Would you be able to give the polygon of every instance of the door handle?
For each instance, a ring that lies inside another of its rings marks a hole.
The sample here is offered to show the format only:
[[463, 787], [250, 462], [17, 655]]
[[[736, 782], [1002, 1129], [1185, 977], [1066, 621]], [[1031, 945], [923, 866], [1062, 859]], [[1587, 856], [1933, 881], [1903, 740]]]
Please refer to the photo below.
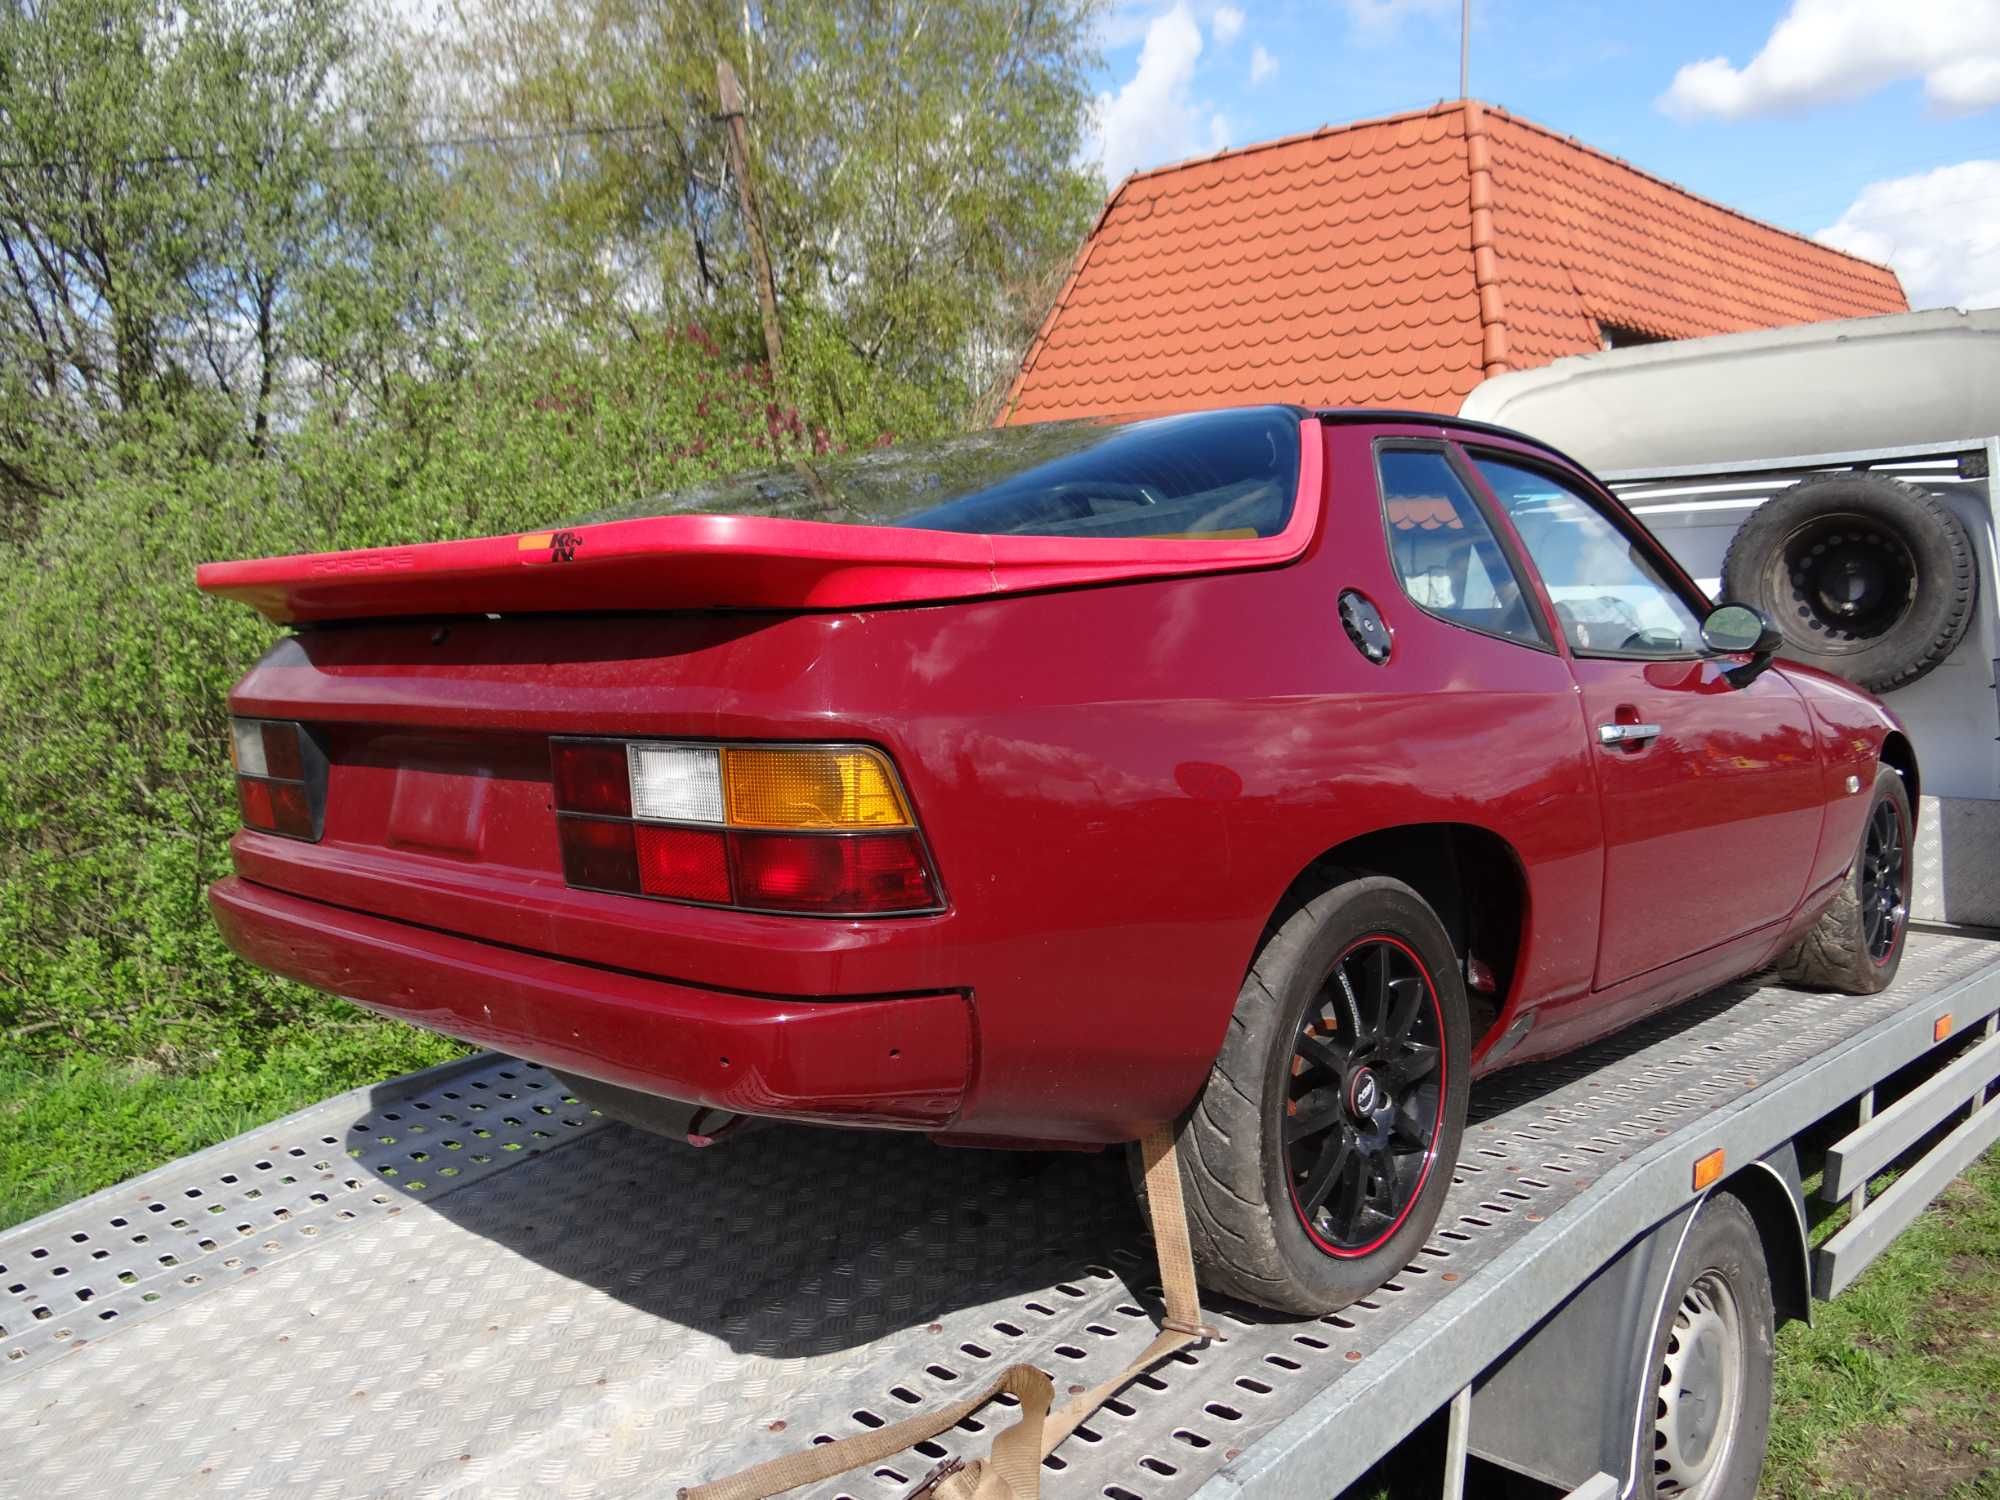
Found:
[[1661, 726], [1657, 724], [1631, 723], [1600, 724], [1597, 731], [1600, 744], [1606, 746], [1643, 743], [1657, 738], [1661, 732]]

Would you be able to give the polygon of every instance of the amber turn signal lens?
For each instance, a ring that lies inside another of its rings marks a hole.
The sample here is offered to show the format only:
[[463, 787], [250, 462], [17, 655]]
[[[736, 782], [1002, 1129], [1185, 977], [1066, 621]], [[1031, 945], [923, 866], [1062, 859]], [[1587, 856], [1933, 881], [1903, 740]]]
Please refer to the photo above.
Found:
[[757, 748], [727, 749], [725, 781], [728, 803], [728, 821], [732, 826], [783, 829], [842, 829], [910, 827], [912, 820], [892, 772], [880, 753], [860, 747], [818, 748]]

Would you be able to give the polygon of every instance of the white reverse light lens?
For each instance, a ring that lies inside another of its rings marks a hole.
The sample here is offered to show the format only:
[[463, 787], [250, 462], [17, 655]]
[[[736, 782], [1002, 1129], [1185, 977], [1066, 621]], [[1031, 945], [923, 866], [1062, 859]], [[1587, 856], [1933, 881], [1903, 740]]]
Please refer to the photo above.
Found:
[[722, 824], [724, 820], [720, 754], [712, 747], [633, 744], [627, 746], [633, 816], [645, 820]]
[[261, 777], [269, 775], [263, 738], [263, 725], [257, 721], [233, 719], [232, 724], [236, 769], [239, 774]]

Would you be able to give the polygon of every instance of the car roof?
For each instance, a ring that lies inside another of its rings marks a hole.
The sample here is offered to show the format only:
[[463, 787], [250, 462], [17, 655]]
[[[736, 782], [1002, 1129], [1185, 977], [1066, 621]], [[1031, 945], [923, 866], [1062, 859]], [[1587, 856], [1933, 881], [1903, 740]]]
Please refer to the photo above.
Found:
[[1311, 414], [1323, 422], [1335, 424], [1402, 424], [1440, 427], [1453, 431], [1499, 437], [1537, 449], [1586, 474], [1592, 473], [1586, 466], [1545, 441], [1513, 428], [1466, 418], [1416, 410], [1356, 407], [1314, 408]]

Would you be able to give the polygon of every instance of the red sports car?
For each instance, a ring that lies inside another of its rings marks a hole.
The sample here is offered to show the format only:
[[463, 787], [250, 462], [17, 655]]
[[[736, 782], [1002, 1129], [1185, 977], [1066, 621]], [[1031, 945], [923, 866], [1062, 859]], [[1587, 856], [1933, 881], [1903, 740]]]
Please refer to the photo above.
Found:
[[1562, 455], [1516, 433], [1433, 416], [1257, 407], [1146, 421], [1008, 429], [804, 464], [536, 535], [205, 566], [200, 586], [296, 627], [239, 684], [231, 702], [244, 827], [211, 904], [228, 942], [254, 963], [401, 1018], [547, 1064], [608, 1112], [705, 1141], [754, 1116], [928, 1132], [947, 1145], [1103, 1147], [1175, 1119], [1203, 1274], [1214, 1289], [1289, 1310], [1324, 1311], [1365, 1293], [1410, 1260], [1435, 1223], [1476, 1076], [1564, 1051], [1761, 966], [1862, 993], [1889, 983], [1903, 943], [1917, 764], [1893, 717], [1847, 682], [1772, 661], [1778, 634], [1752, 609], [1709, 601], [1604, 488]]

